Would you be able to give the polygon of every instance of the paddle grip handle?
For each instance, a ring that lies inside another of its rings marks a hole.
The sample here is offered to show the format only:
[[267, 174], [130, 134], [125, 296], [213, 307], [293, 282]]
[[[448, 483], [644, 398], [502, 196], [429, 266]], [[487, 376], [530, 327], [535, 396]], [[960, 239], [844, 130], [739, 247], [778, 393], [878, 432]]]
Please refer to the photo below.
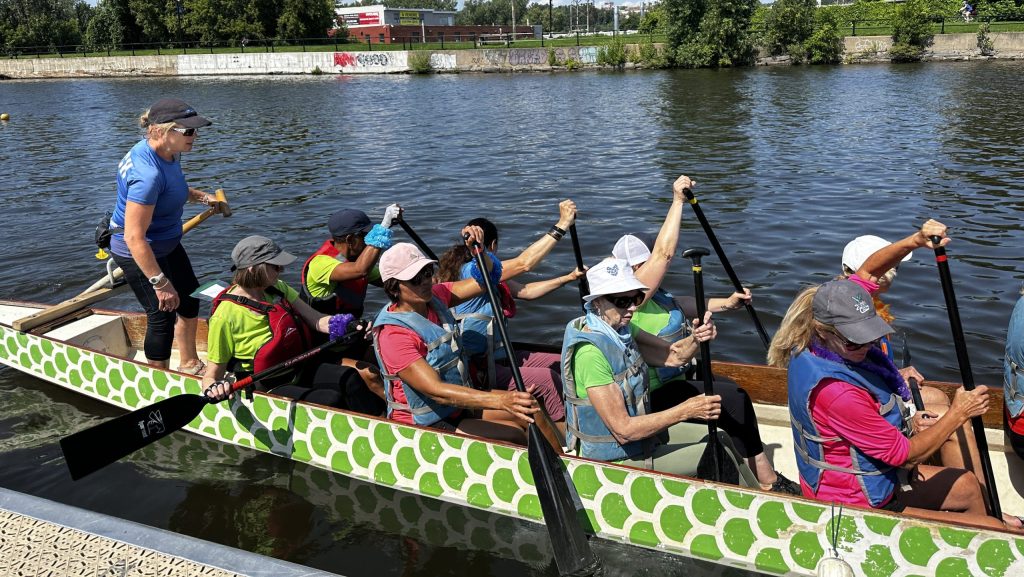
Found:
[[[941, 237], [934, 235], [929, 238], [932, 242], [948, 315], [962, 382], [965, 390], [970, 391], [976, 389], [966, 346], [945, 247], [941, 246]], [[1002, 513], [990, 458], [985, 430], [981, 416], [971, 417], [972, 426], [979, 451], [982, 468], [986, 486], [985, 494], [990, 515], [998, 520], [1002, 520]]]
[[[743, 293], [744, 288], [729, 261], [711, 226], [691, 189], [683, 189], [684, 196], [691, 205], [706, 235], [721, 263], [736, 292]], [[766, 350], [770, 349], [770, 338], [760, 321], [754, 308], [749, 302], [744, 305]]]

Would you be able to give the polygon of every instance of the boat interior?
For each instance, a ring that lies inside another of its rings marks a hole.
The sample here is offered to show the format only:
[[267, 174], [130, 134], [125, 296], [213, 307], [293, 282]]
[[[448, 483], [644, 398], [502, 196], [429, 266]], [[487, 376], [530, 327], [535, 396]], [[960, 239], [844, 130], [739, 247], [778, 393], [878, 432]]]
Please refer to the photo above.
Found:
[[[714, 375], [732, 379], [745, 388], [754, 401], [766, 453], [780, 472], [794, 480], [799, 478], [794, 455], [786, 392], [786, 370], [766, 366], [714, 361], [713, 366]], [[145, 364], [143, 348], [146, 325], [145, 314], [92, 308], [84, 308], [27, 331], [39, 336]], [[1001, 387], [990, 387], [990, 410], [983, 417], [992, 464], [1003, 511], [1024, 516], [1024, 462], [1011, 449], [1002, 428], [1003, 399]], [[16, 320], [45, 309], [44, 305], [0, 300], [0, 323], [10, 327]], [[205, 357], [207, 326], [205, 319], [200, 319], [196, 344], [201, 358]], [[950, 395], [960, 384], [928, 381], [927, 385], [940, 388]], [[556, 347], [521, 343], [516, 348], [557, 351]], [[178, 367], [178, 352], [174, 350], [170, 364], [171, 369]]]

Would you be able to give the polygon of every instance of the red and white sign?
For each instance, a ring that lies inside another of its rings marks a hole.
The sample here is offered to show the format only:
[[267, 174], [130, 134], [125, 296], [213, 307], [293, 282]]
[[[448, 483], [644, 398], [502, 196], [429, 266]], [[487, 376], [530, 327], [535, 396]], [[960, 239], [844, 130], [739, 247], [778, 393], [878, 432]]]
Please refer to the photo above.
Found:
[[380, 25], [380, 12], [367, 12], [365, 13], [358, 13], [359, 25]]

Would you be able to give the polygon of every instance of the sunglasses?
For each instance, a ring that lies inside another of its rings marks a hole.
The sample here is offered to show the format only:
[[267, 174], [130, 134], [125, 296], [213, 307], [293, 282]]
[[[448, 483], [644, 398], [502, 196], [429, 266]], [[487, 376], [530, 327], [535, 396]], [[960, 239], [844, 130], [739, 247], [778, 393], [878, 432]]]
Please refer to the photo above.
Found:
[[434, 266], [431, 265], [424, 268], [415, 276], [407, 282], [412, 285], [421, 285], [431, 280], [434, 275]]
[[197, 128], [184, 128], [172, 127], [171, 129], [187, 137], [193, 136], [197, 134], [198, 130]]
[[615, 307], [621, 309], [627, 309], [633, 306], [638, 306], [644, 301], [644, 293], [640, 292], [637, 292], [630, 295], [618, 296], [608, 296], [604, 297]]
[[865, 343], [856, 343], [847, 339], [842, 335], [836, 331], [829, 331], [843, 343], [843, 345], [848, 352], [852, 352], [871, 346], [877, 345], [881, 342], [881, 337], [872, 341]]

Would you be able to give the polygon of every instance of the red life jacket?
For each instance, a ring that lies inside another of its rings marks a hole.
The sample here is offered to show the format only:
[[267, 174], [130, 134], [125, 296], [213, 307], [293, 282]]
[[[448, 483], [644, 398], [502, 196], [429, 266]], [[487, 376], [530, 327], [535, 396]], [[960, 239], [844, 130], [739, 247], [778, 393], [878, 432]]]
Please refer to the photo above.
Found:
[[308, 289], [307, 278], [310, 263], [315, 256], [324, 255], [346, 262], [344, 259], [339, 259], [339, 251], [335, 248], [332, 240], [328, 239], [304, 263], [301, 274], [301, 286], [300, 295], [302, 299], [317, 311], [326, 314], [336, 314], [349, 313], [360, 319], [364, 309], [364, 302], [369, 278], [363, 277], [335, 282], [334, 294], [324, 297], [313, 297]]
[[211, 311], [211, 317], [221, 302], [230, 301], [245, 308], [267, 316], [272, 337], [259, 348], [253, 360], [253, 372], [258, 373], [297, 356], [309, 350], [312, 345], [312, 334], [309, 328], [280, 291], [274, 287], [266, 288], [266, 293], [280, 298], [276, 304], [250, 299], [243, 296], [228, 293], [229, 288], [223, 291], [214, 299]]

